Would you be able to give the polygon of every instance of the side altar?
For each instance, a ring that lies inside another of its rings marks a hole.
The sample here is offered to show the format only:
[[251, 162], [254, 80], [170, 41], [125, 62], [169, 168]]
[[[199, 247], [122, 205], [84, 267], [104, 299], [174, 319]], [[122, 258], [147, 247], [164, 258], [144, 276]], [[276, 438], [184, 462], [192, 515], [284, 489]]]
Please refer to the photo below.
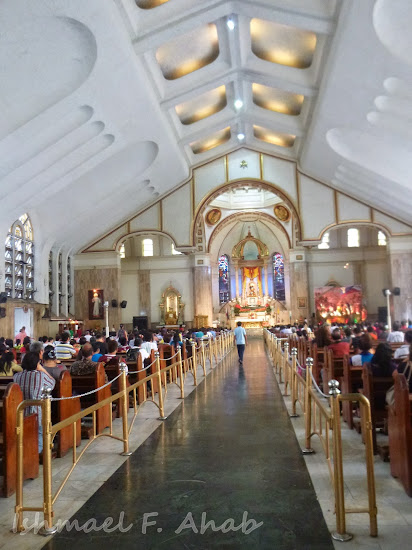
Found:
[[166, 289], [162, 294], [161, 301], [159, 305], [161, 313], [161, 321], [162, 325], [172, 328], [177, 327], [181, 324], [184, 324], [183, 315], [185, 305], [182, 301], [182, 296], [177, 290], [177, 289], [170, 285]]

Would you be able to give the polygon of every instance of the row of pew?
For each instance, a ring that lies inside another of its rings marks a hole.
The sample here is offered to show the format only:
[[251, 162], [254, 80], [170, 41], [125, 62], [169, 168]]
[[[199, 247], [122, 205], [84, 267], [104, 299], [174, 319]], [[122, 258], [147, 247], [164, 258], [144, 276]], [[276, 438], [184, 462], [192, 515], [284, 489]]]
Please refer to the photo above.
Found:
[[[142, 363], [140, 353], [136, 361], [126, 362], [123, 356], [119, 356], [115, 364], [104, 366], [101, 362], [93, 375], [72, 376], [69, 371], [63, 371], [51, 395], [57, 398], [83, 394], [98, 388], [103, 388], [87, 396], [52, 402], [52, 423], [55, 424], [92, 405], [100, 402], [119, 391], [119, 380], [104, 388], [106, 381], [112, 381], [120, 372], [119, 361], [125, 361], [130, 372], [142, 371], [127, 377], [127, 386], [155, 372], [156, 367], [154, 363], [147, 371], [143, 369], [156, 361], [153, 350], [151, 356]], [[0, 406], [2, 410], [0, 431], [0, 452], [2, 467], [2, 481], [0, 485], [0, 496], [8, 497], [15, 493], [16, 487], [16, 441], [17, 407], [23, 400], [23, 394], [18, 384], [14, 383], [11, 377], [0, 377]], [[37, 414], [32, 414], [24, 417], [24, 480], [37, 478], [39, 474], [38, 431]], [[114, 418], [121, 417], [121, 404], [116, 402], [102, 407], [96, 411], [96, 434], [102, 433]], [[63, 457], [73, 446], [73, 426], [67, 426], [57, 434], [54, 446], [57, 457]], [[149, 396], [154, 396], [159, 390], [158, 380], [154, 378], [137, 388], [137, 402], [141, 403]], [[160, 369], [177, 361], [174, 346], [164, 344], [159, 346]], [[80, 445], [82, 436], [87, 436], [88, 430], [79, 420], [76, 424], [76, 446]], [[176, 380], [175, 369], [162, 374], [162, 386]], [[191, 358], [192, 349], [183, 345], [181, 349], [185, 368], [187, 368], [187, 359]], [[69, 368], [73, 360], [63, 362]], [[134, 402], [131, 398], [129, 406]]]
[[[295, 346], [298, 351], [298, 361], [301, 366], [305, 365], [307, 357], [311, 357], [313, 361], [313, 375], [316, 381], [327, 394], [328, 382], [333, 379], [339, 381], [342, 393], [355, 393], [360, 392], [368, 398], [371, 408], [373, 443], [375, 453], [379, 453], [386, 461], [389, 457], [391, 474], [400, 480], [407, 494], [412, 497], [412, 395], [409, 391], [409, 386], [404, 375], [395, 371], [394, 375], [389, 377], [381, 377], [373, 376], [370, 364], [366, 363], [361, 367], [350, 365], [350, 356], [334, 357], [333, 352], [325, 348], [318, 349], [316, 343], [308, 341], [304, 338], [290, 337], [288, 341], [290, 350]], [[356, 428], [361, 432], [361, 424], [356, 415], [356, 409], [350, 401], [342, 402], [342, 417], [350, 429]], [[377, 440], [377, 432], [380, 428], [388, 434], [389, 446], [379, 446]], [[394, 385], [394, 406], [388, 406], [386, 402], [386, 392]], [[394, 352], [403, 343], [392, 343], [391, 347]], [[375, 345], [381, 343], [377, 341]]]

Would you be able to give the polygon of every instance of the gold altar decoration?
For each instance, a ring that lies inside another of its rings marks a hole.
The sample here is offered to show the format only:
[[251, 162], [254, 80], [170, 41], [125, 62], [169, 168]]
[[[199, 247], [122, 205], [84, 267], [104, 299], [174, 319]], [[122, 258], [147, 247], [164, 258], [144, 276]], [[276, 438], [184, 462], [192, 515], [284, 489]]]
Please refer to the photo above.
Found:
[[217, 208], [214, 208], [207, 213], [206, 218], [206, 223], [211, 226], [215, 225], [220, 221], [222, 214], [221, 210]]
[[183, 323], [183, 310], [185, 305], [182, 301], [182, 297], [178, 291], [173, 286], [169, 286], [163, 293], [159, 306], [161, 311], [161, 324], [168, 325], [175, 325]]
[[268, 247], [258, 239], [252, 236], [252, 235], [249, 229], [247, 237], [243, 239], [233, 248], [232, 253], [232, 258], [236, 259], [244, 259], [244, 249], [247, 242], [253, 242], [256, 244], [258, 251], [258, 259], [269, 256]]
[[283, 205], [278, 205], [274, 207], [274, 211], [275, 215], [280, 221], [284, 222], [288, 222], [290, 219], [291, 215], [289, 210]]

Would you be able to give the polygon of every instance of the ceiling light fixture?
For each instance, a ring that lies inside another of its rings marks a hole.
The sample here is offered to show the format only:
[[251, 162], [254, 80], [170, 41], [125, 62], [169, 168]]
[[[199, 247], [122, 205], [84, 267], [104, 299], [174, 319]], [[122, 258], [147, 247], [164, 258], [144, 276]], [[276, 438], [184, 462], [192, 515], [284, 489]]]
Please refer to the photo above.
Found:
[[234, 107], [238, 110], [242, 108], [243, 106], [243, 101], [240, 99], [236, 99], [234, 103]]
[[238, 133], [237, 136], [238, 140], [241, 141], [245, 139], [245, 134], [243, 133]]
[[232, 31], [234, 30], [235, 26], [235, 21], [234, 23], [233, 19], [229, 18], [226, 23], [229, 30]]

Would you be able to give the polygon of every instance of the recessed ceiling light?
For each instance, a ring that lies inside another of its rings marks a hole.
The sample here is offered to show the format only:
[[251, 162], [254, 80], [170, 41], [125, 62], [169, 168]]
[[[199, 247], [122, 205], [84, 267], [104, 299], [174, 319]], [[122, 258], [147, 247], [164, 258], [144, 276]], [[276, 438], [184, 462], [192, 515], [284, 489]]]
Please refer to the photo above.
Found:
[[229, 30], [233, 31], [235, 27], [235, 21], [234, 23], [233, 19], [229, 18], [227, 21], [227, 26], [229, 29]]
[[236, 109], [241, 109], [243, 106], [243, 101], [241, 99], [237, 99], [236, 101], [235, 99], [234, 105]]
[[237, 136], [238, 140], [242, 141], [243, 140], [245, 139], [245, 134], [241, 133], [238, 133]]

